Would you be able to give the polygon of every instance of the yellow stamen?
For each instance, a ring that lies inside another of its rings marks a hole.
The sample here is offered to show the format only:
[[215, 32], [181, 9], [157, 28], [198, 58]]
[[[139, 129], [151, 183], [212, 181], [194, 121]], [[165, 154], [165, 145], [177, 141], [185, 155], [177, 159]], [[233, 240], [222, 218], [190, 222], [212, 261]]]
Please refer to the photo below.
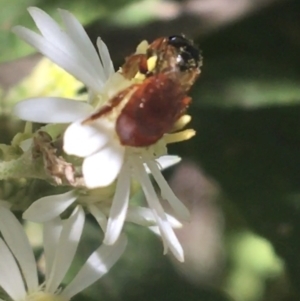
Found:
[[177, 131], [181, 129], [187, 125], [191, 120], [192, 118], [191, 116], [186, 114], [186, 115], [181, 116], [176, 122], [173, 127], [172, 131]]
[[169, 144], [170, 143], [174, 143], [183, 141], [191, 139], [196, 133], [196, 131], [192, 129], [188, 129], [183, 131], [175, 133], [167, 134], [164, 137], [164, 141]]

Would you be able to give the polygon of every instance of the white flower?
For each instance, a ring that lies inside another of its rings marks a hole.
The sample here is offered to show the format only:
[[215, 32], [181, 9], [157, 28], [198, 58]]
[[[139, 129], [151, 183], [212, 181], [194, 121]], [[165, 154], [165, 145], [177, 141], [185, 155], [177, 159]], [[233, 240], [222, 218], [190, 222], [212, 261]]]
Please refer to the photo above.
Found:
[[[54, 195], [43, 197], [34, 202], [23, 214], [23, 218], [36, 222], [44, 223], [56, 218], [69, 207], [75, 203], [79, 204], [75, 208], [83, 206], [92, 214], [102, 229], [106, 234], [106, 238], [104, 242], [111, 244], [115, 242], [118, 238], [122, 229], [124, 221], [131, 222], [140, 225], [148, 227], [156, 233], [160, 235], [160, 226], [157, 222], [157, 218], [154, 211], [148, 208], [133, 205], [129, 205], [130, 175], [123, 173], [120, 177], [116, 186], [112, 185], [109, 187], [86, 191], [82, 190], [72, 190], [62, 194]], [[156, 160], [162, 170], [179, 162], [180, 158], [176, 156], [164, 156]], [[175, 236], [170, 247], [179, 260], [183, 260], [183, 255], [181, 247]], [[183, 225], [176, 219], [170, 215], [165, 214], [167, 223], [173, 228], [178, 228]], [[107, 227], [108, 223], [107, 217], [115, 222]], [[158, 202], [155, 192], [152, 190], [154, 201]], [[112, 204], [118, 208], [111, 209]], [[146, 170], [143, 166], [142, 170]], [[165, 247], [165, 252], [168, 250]]]
[[[82, 171], [87, 188], [104, 187], [110, 185], [117, 179], [116, 190], [112, 203], [107, 224], [104, 242], [109, 245], [115, 243], [120, 235], [127, 212], [129, 200], [131, 177], [140, 182], [153, 216], [155, 223], [158, 227], [164, 243], [165, 251], [169, 248], [180, 261], [184, 260], [183, 250], [176, 237], [147, 173], [146, 169], [150, 170], [161, 191], [162, 197], [168, 201], [178, 217], [185, 220], [189, 220], [189, 213], [187, 209], [174, 194], [163, 177], [155, 159], [167, 154], [166, 144], [188, 139], [195, 134], [192, 130], [166, 135], [153, 146], [142, 148], [127, 147], [120, 144], [115, 129], [115, 120], [121, 109], [118, 105], [107, 118], [100, 118], [92, 122], [81, 122], [88, 117], [87, 112], [91, 112], [91, 105], [96, 106], [103, 105], [115, 95], [131, 85], [133, 81], [125, 80], [121, 73], [114, 73], [112, 63], [106, 46], [99, 38], [97, 44], [101, 60], [79, 22], [67, 11], [59, 10], [62, 18], [65, 30], [61, 30], [57, 23], [46, 13], [36, 8], [30, 8], [29, 11], [42, 35], [20, 26], [14, 28], [14, 32], [61, 67], [83, 82], [88, 87], [89, 97], [89, 103], [80, 103], [73, 106], [73, 101], [60, 98], [45, 98], [23, 101], [15, 106], [15, 114], [22, 119], [35, 122], [50, 123], [68, 123], [73, 122], [67, 129], [64, 136], [64, 149], [66, 153], [84, 158], [82, 167]], [[180, 124], [185, 125], [188, 121], [183, 117]], [[138, 52], [144, 51], [140, 46]]]
[[54, 219], [50, 222], [44, 224], [44, 229], [43, 231], [44, 239], [43, 243], [45, 256], [45, 282], [39, 285], [37, 266], [32, 249], [21, 225], [10, 210], [0, 203], [0, 229], [3, 239], [0, 237], [0, 286], [13, 301], [39, 300], [43, 297], [49, 297], [53, 300], [68, 300], [76, 294], [80, 292], [92, 284], [104, 275], [119, 258], [125, 249], [126, 243], [126, 237], [120, 237], [120, 240], [113, 246], [102, 245], [91, 255], [71, 282], [62, 290], [60, 286], [73, 260], [79, 241], [82, 232], [84, 221], [84, 211], [79, 207], [73, 213], [69, 219], [62, 221], [58, 218]]
[[[90, 188], [103, 187], [107, 186], [117, 179], [116, 191], [112, 203], [104, 239], [104, 243], [109, 244], [113, 244], [118, 238], [121, 232], [128, 208], [130, 191], [130, 178], [132, 178], [140, 183], [145, 195], [149, 206], [152, 211], [155, 220], [164, 243], [164, 254], [169, 248], [179, 261], [184, 261], [184, 257], [183, 250], [179, 242], [174, 233], [145, 168], [147, 168], [153, 176], [159, 187], [163, 198], [167, 201], [180, 219], [189, 220], [189, 211], [184, 205], [175, 195], [164, 178], [157, 164], [156, 158], [166, 154], [166, 147], [168, 136], [164, 137], [157, 143], [149, 147], [141, 148], [134, 148], [121, 145], [115, 133], [113, 124], [105, 119], [101, 119], [89, 124], [82, 123], [82, 120], [75, 122], [68, 127], [65, 133], [64, 140], [64, 149], [66, 153], [85, 158], [82, 167], [82, 172], [85, 180], [86, 186]], [[181, 136], [176, 137], [177, 140], [186, 139], [184, 131]]]
[[66, 10], [58, 9], [65, 29], [61, 29], [59, 26], [50, 16], [40, 9], [35, 7], [30, 7], [28, 10], [41, 34], [38, 34], [33, 31], [21, 26], [14, 27], [12, 31], [55, 63], [68, 72], [87, 86], [89, 94], [89, 99], [88, 103], [57, 97], [51, 97], [35, 98], [23, 101], [17, 104], [14, 109], [14, 114], [24, 120], [35, 122], [48, 123], [69, 123], [85, 116], [92, 111], [93, 107], [90, 103], [95, 100], [94, 96], [102, 91], [108, 78], [114, 74], [114, 68], [107, 48], [102, 40], [98, 37], [97, 45], [101, 60], [98, 54], [82, 26], [74, 16]]

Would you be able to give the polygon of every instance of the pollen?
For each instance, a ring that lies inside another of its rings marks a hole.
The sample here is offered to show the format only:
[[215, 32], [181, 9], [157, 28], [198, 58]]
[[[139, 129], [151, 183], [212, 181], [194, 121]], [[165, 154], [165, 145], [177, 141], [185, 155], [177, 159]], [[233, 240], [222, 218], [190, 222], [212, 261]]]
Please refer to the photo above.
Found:
[[148, 57], [147, 63], [147, 67], [149, 72], [153, 71], [154, 70], [156, 66], [157, 60], [158, 59], [157, 56], [153, 56], [149, 58]]
[[143, 74], [139, 72], [138, 71], [134, 78], [135, 79], [142, 82], [143, 81], [145, 80], [146, 76]]

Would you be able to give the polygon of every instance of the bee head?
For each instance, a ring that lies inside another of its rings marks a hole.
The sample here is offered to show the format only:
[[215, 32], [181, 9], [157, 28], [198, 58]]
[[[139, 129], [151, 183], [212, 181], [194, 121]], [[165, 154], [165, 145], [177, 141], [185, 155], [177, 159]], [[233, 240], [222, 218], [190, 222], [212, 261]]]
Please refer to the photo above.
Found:
[[202, 58], [200, 50], [196, 47], [192, 41], [186, 38], [182, 35], [173, 35], [168, 37], [168, 45], [169, 45], [175, 48], [177, 53], [177, 58], [176, 58], [178, 66], [180, 70], [180, 71], [184, 71], [201, 67], [202, 63]]

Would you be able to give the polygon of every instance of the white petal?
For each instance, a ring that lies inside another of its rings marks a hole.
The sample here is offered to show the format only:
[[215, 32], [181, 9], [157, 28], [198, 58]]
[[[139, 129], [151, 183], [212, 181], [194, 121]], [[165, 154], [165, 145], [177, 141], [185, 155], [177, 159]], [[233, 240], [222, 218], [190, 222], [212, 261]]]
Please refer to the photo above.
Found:
[[64, 136], [64, 150], [67, 154], [74, 155], [81, 157], [89, 156], [95, 153], [101, 149], [111, 138], [111, 134], [104, 128], [99, 128], [94, 124], [82, 124], [82, 120], [72, 123], [66, 130]]
[[127, 222], [131, 222], [140, 225], [145, 226], [147, 227], [155, 224], [156, 222], [152, 210], [148, 208], [142, 207], [133, 206], [129, 206], [127, 213], [126, 220]]
[[[127, 213], [126, 220], [127, 221], [135, 223], [139, 225], [146, 226], [154, 225], [156, 222], [153, 212], [151, 209], [145, 207], [133, 206], [129, 206]], [[181, 228], [183, 224], [174, 217], [168, 214], [166, 214], [167, 219], [170, 224], [172, 228]]]
[[48, 222], [44, 223], [43, 230], [43, 242], [45, 258], [46, 274], [45, 272], [46, 282], [48, 282], [49, 281], [50, 273], [53, 266], [56, 251], [58, 247], [58, 244], [61, 233], [62, 227], [62, 221], [61, 219], [57, 217]]
[[22, 39], [35, 48], [40, 52], [66, 71], [93, 90], [99, 92], [103, 84], [98, 82], [96, 78], [91, 75], [82, 65], [80, 60], [72, 57], [71, 53], [66, 53], [50, 42], [45, 38], [34, 32], [26, 28], [20, 26], [16, 26], [11, 30]]
[[129, 201], [130, 189], [130, 182], [131, 178], [130, 173], [130, 169], [128, 168], [128, 164], [124, 164], [120, 172], [117, 182], [116, 189], [112, 203], [109, 216], [106, 232], [105, 231], [104, 243], [110, 245], [114, 244], [119, 237], [120, 234], [123, 227], [124, 222], [127, 212], [128, 205]]
[[117, 177], [120, 171], [123, 164], [125, 150], [123, 146], [115, 144], [109, 143], [107, 146], [97, 153], [93, 155], [86, 158], [83, 163], [82, 170], [86, 186], [90, 188], [102, 187], [110, 185]]
[[49, 280], [46, 284], [46, 291], [50, 293], [54, 293], [62, 281], [66, 274], [74, 258], [83, 229], [85, 217], [85, 214], [81, 206], [77, 206], [69, 219], [63, 221], [63, 226], [55, 256], [53, 267], [50, 274]]
[[70, 123], [79, 119], [85, 117], [93, 111], [93, 107], [87, 103], [70, 99], [55, 97], [46, 97], [42, 98], [33, 98], [22, 101], [16, 104], [13, 109], [13, 114], [19, 118], [23, 120], [34, 122], [45, 123]]
[[105, 83], [108, 77], [106, 77], [98, 55], [95, 48], [83, 27], [77, 19], [67, 10], [59, 9], [60, 14], [63, 21], [65, 25], [66, 31], [76, 45], [86, 57], [89, 60], [90, 64], [94, 69], [94, 73], [99, 75], [98, 81]]
[[107, 227], [107, 219], [105, 215], [100, 209], [99, 207], [93, 204], [89, 204], [91, 205], [88, 205], [88, 209], [90, 212], [94, 217], [100, 226], [103, 232], [105, 232]]
[[0, 209], [0, 230], [3, 237], [18, 262], [23, 274], [29, 291], [34, 291], [38, 286], [38, 281], [37, 274], [36, 263], [32, 249], [30, 245], [27, 237], [22, 226], [14, 215], [10, 210], [6, 208], [1, 206]]
[[71, 42], [67, 35], [51, 17], [47, 13], [40, 9], [36, 7], [29, 7], [28, 10], [36, 25], [39, 30], [44, 38], [50, 43], [62, 51], [66, 53], [74, 54], [75, 51], [76, 53], [76, 49]]
[[168, 201], [170, 205], [173, 209], [178, 217], [184, 220], [190, 220], [190, 215], [189, 211], [186, 207], [175, 195], [165, 179], [162, 174], [157, 165], [154, 161], [150, 160], [147, 160], [147, 164], [153, 176], [161, 190], [162, 197]]
[[[166, 255], [167, 251], [166, 247], [170, 248], [171, 251], [177, 259], [178, 261], [183, 262], [184, 262], [184, 253], [182, 247], [175, 234], [168, 221], [162, 212], [153, 211], [160, 231], [160, 234], [163, 240], [165, 248], [164, 253]], [[148, 199], [149, 205], [152, 201], [152, 205], [156, 208], [160, 207], [159, 203], [155, 204], [156, 200], [152, 200]], [[144, 191], [146, 195], [146, 188]]]
[[94, 65], [89, 58], [89, 53], [82, 52], [82, 47], [78, 47], [81, 42], [77, 41], [78, 35], [74, 37], [75, 41], [64, 31], [60, 28], [56, 22], [46, 13], [42, 10], [36, 7], [29, 7], [28, 10], [34, 21], [44, 38], [48, 41], [58, 49], [59, 49], [64, 53], [68, 55], [73, 58], [73, 60], [79, 63], [83, 71], [85, 71], [90, 74], [99, 81], [100, 85], [104, 82], [98, 78], [98, 74], [97, 70]]
[[0, 286], [14, 301], [25, 300], [26, 293], [22, 277], [16, 262], [13, 256], [4, 242], [0, 237]]
[[[165, 155], [167, 156], [162, 156], [158, 158], [155, 160], [157, 163], [161, 171], [173, 166], [177, 164], [181, 161], [181, 158], [179, 156], [171, 155]], [[147, 165], [145, 163], [144, 166], [146, 170], [146, 171], [149, 175], [151, 172]]]
[[23, 218], [31, 221], [38, 222], [46, 222], [58, 216], [67, 209], [70, 205], [76, 201], [77, 197], [77, 193], [73, 190], [62, 194], [54, 195], [43, 197], [34, 202], [23, 214]]
[[101, 59], [104, 68], [104, 72], [107, 80], [114, 72], [115, 72], [112, 60], [111, 59], [108, 49], [106, 45], [99, 36], [97, 40], [97, 45]]
[[183, 226], [181, 222], [171, 215], [167, 214], [166, 215], [167, 219], [172, 228], [182, 228], [182, 226]]
[[89, 257], [87, 261], [76, 276], [61, 294], [65, 298], [69, 299], [86, 288], [92, 284], [108, 272], [111, 268], [121, 256], [125, 250], [127, 244], [127, 240], [125, 236], [120, 236], [119, 240], [113, 246], [102, 245]]
[[12, 204], [6, 201], [4, 201], [0, 199], [0, 206], [4, 207], [8, 209], [10, 209], [12, 206]]
[[160, 203], [150, 180], [143, 166], [142, 162], [139, 158], [135, 158], [132, 161], [136, 175], [140, 182], [148, 203], [150, 208], [153, 209], [153, 213], [157, 224], [160, 230], [161, 234], [164, 244], [164, 246], [169, 248], [177, 259], [182, 262], [184, 261], [184, 255], [182, 247], [179, 242], [172, 228], [168, 221], [165, 213], [163, 208]]
[[149, 230], [151, 230], [155, 235], [156, 233], [156, 235], [161, 237], [161, 235], [160, 230], [158, 226], [151, 226], [147, 228], [149, 228]]

